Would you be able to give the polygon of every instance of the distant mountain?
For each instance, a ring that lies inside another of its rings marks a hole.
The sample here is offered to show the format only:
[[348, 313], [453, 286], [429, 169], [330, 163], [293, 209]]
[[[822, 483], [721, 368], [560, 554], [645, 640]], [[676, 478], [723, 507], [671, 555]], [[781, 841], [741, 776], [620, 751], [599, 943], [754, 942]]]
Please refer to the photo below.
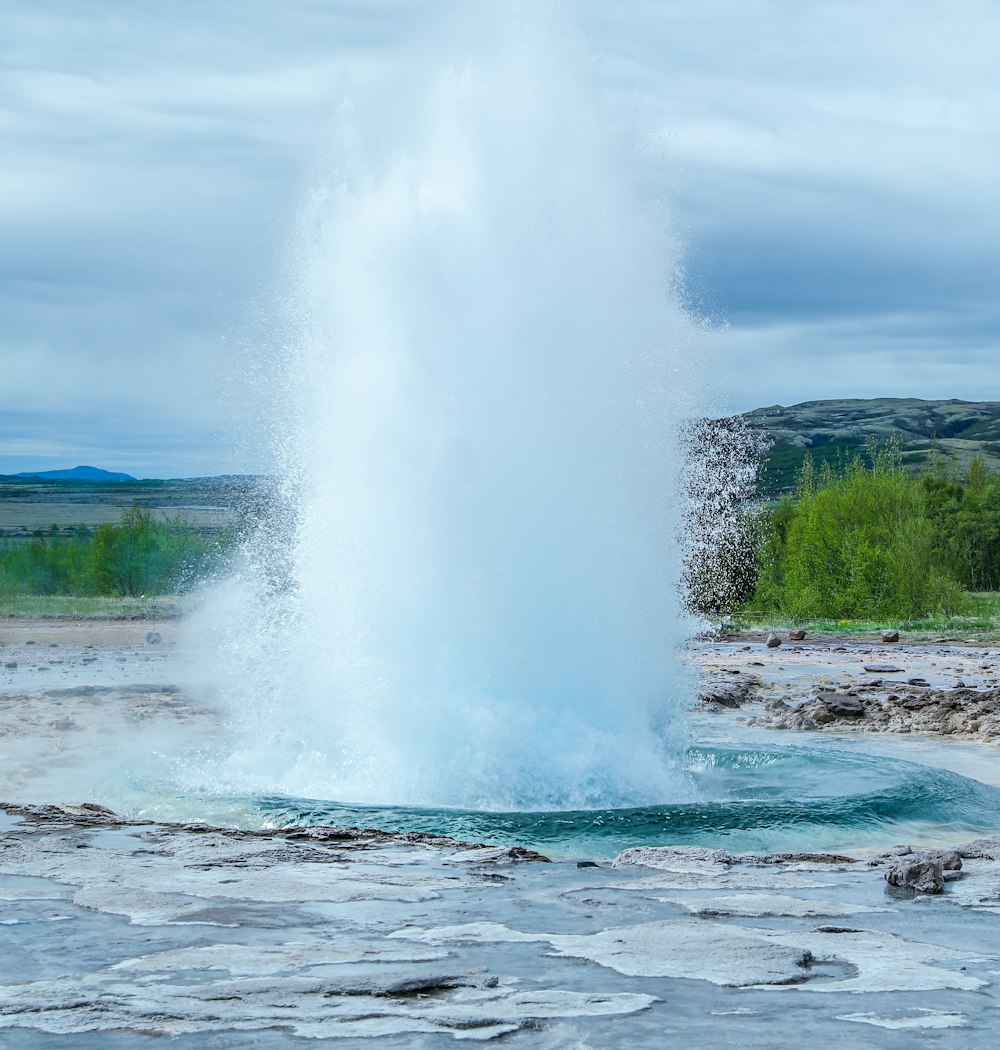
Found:
[[957, 473], [964, 473], [974, 454], [982, 454], [991, 470], [1000, 473], [1000, 402], [933, 401], [898, 398], [811, 401], [788, 407], [777, 405], [753, 410], [742, 417], [752, 428], [764, 432], [773, 443], [764, 458], [761, 485], [762, 494], [773, 497], [794, 488], [795, 476], [808, 452], [818, 467], [826, 461], [834, 465], [855, 455], [872, 438], [881, 441], [898, 440], [905, 463], [915, 471], [927, 466], [935, 453]]
[[108, 471], [90, 466], [82, 465], [71, 469], [28, 472], [20, 472], [13, 477], [22, 478], [32, 478], [54, 480], [68, 480], [102, 482], [114, 482], [123, 481], [132, 482], [138, 480], [132, 476], [124, 473]]

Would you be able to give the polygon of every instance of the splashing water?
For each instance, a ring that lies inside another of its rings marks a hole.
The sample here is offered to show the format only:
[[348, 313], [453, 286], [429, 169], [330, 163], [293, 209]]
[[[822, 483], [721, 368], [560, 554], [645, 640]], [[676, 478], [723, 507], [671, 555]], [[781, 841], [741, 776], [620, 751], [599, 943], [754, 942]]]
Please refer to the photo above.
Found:
[[689, 410], [687, 368], [697, 336], [674, 291], [676, 264], [660, 209], [642, 203], [635, 150], [603, 115], [584, 64], [541, 17], [528, 26], [493, 26], [485, 41], [379, 108], [346, 107], [335, 164], [304, 210], [297, 259], [295, 348], [287, 354], [280, 438], [285, 484], [269, 524], [246, 545], [241, 572], [209, 602], [205, 617], [238, 626], [220, 645], [215, 665], [240, 716], [243, 743], [218, 774], [230, 787], [352, 802], [515, 810], [650, 804], [682, 797], [680, 699], [687, 691], [679, 665], [677, 422]]

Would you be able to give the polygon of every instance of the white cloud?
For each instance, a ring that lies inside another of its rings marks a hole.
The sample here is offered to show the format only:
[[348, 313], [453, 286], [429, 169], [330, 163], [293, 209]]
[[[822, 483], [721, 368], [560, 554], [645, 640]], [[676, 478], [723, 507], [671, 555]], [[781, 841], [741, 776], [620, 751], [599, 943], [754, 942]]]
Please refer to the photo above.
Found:
[[770, 404], [788, 405], [813, 400], [862, 396], [877, 397], [956, 398], [975, 401], [995, 399], [992, 381], [1000, 354], [1000, 342], [988, 322], [980, 330], [974, 323], [956, 332], [952, 315], [927, 313], [849, 317], [836, 321], [781, 322], [730, 329], [719, 336], [720, 386], [734, 411], [742, 411]]
[[[84, 419], [110, 452], [132, 455], [143, 445], [143, 473], [178, 473], [181, 454], [199, 470], [234, 469], [234, 456], [215, 435], [255, 411], [240, 372], [240, 344], [268, 341], [276, 272], [312, 165], [324, 151], [329, 124], [344, 98], [391, 82], [401, 63], [434, 63], [433, 44], [448, 11], [483, 9], [463, 0], [417, 5], [399, 0], [359, 0], [145, 5], [109, 0], [82, 5], [9, 0], [0, 47], [0, 307], [3, 312], [1, 409], [28, 404], [48, 422], [50, 447], [62, 447], [59, 418]], [[739, 383], [739, 405], [827, 396], [980, 396], [1000, 381], [997, 359], [1000, 210], [994, 183], [1000, 166], [1000, 8], [985, 0], [786, 3], [781, 0], [589, 0], [564, 5], [563, 23], [579, 22], [614, 120], [635, 120], [659, 149], [648, 170], [652, 191], [671, 194], [698, 308], [731, 324], [721, 341]]]

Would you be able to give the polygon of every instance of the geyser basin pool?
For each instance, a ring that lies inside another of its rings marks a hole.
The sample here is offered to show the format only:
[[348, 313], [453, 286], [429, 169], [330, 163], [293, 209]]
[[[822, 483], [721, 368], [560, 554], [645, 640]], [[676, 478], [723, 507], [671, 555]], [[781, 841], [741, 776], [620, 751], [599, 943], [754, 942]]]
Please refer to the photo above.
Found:
[[693, 845], [747, 852], [840, 850], [882, 846], [892, 842], [938, 842], [976, 837], [1000, 826], [1000, 789], [949, 771], [885, 757], [874, 760], [838, 741], [792, 742], [784, 745], [693, 747], [685, 753], [690, 801], [624, 808], [510, 812], [399, 806], [368, 806], [274, 795], [250, 797], [202, 796], [195, 785], [187, 789], [179, 812], [174, 809], [177, 786], [147, 782], [134, 787], [149, 794], [139, 813], [156, 817], [189, 816], [202, 810], [245, 826], [281, 828], [302, 825], [367, 826], [396, 832], [419, 831], [442, 834], [469, 841], [528, 846], [552, 856], [606, 858], [635, 845]]
[[[188, 685], [190, 648], [174, 644], [175, 625], [159, 625], [165, 643], [150, 647], [143, 640], [147, 625], [121, 623], [102, 627], [83, 624], [4, 625], [5, 652], [18, 669], [6, 672], [0, 718], [5, 760], [0, 775], [0, 789], [7, 798], [28, 802], [96, 801], [126, 815], [168, 820], [194, 820], [249, 828], [314, 823], [366, 825], [400, 831], [427, 830], [467, 839], [528, 845], [555, 857], [606, 857], [635, 845], [688, 844], [742, 851], [849, 849], [902, 842], [944, 844], [990, 831], [1000, 823], [1000, 806], [995, 781], [996, 749], [950, 739], [937, 742], [880, 735], [838, 736], [768, 731], [740, 724], [732, 715], [691, 715], [688, 728], [699, 743], [682, 750], [678, 767], [682, 791], [636, 806], [549, 807], [519, 812], [506, 809], [361, 805], [330, 790], [294, 795], [257, 772], [252, 790], [246, 788], [250, 770], [234, 782], [222, 782], [218, 772], [236, 767], [230, 730], [220, 712]], [[963, 657], [959, 672], [973, 683], [984, 655], [971, 651]], [[58, 641], [58, 664], [50, 664], [49, 640]], [[809, 674], [788, 686], [808, 693]], [[934, 653], [910, 652], [905, 661], [934, 658]], [[848, 667], [856, 654], [830, 654]]]

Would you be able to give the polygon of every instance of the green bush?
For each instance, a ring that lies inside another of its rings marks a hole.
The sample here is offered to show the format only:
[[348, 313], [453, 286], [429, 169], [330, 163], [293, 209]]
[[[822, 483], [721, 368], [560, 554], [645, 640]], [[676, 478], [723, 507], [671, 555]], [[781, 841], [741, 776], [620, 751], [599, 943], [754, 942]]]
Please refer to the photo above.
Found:
[[923, 487], [903, 470], [896, 446], [869, 447], [867, 459], [857, 457], [838, 473], [826, 467], [817, 477], [808, 459], [800, 475], [798, 492], [773, 509], [762, 553], [754, 606], [798, 618], [914, 618], [936, 613], [952, 614], [962, 609], [963, 588], [941, 551]]
[[939, 559], [965, 588], [972, 591], [1000, 591], [1000, 477], [989, 474], [984, 460], [978, 456], [972, 459], [965, 482], [936, 473], [922, 480], [928, 515], [935, 531], [935, 550]]
[[181, 519], [158, 521], [147, 509], [134, 508], [124, 511], [120, 525], [101, 525], [92, 534], [81, 528], [70, 538], [41, 535], [0, 555], [0, 595], [46, 595], [111, 596], [162, 595], [186, 590], [215, 567], [225, 552], [226, 542], [212, 539], [196, 531]]

